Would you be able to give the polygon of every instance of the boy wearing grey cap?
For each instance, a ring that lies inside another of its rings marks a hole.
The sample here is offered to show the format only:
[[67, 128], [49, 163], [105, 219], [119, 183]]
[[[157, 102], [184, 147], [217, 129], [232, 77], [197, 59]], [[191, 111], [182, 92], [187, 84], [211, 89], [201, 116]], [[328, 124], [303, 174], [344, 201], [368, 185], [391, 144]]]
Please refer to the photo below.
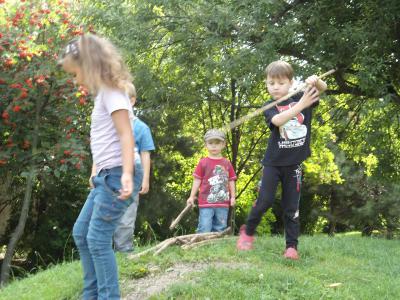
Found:
[[194, 205], [196, 195], [198, 191], [199, 221], [197, 231], [198, 233], [223, 231], [227, 226], [227, 222], [229, 207], [235, 205], [235, 185], [236, 175], [232, 165], [229, 160], [223, 157], [221, 153], [226, 144], [225, 134], [222, 130], [212, 129], [207, 131], [204, 137], [205, 146], [208, 151], [208, 156], [200, 160], [193, 174], [194, 178], [190, 196], [187, 200], [187, 204]]

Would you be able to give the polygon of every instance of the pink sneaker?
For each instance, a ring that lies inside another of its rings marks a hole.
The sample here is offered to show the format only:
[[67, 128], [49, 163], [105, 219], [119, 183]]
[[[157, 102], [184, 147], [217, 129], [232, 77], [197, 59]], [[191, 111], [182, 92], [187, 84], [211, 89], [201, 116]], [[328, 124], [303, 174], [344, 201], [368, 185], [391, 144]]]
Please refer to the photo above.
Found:
[[294, 247], [290, 247], [286, 249], [284, 253], [284, 257], [288, 259], [294, 260], [298, 260], [299, 258], [299, 256], [297, 251]]
[[245, 251], [253, 249], [253, 243], [255, 239], [254, 236], [250, 236], [246, 234], [246, 225], [242, 225], [240, 228], [239, 233], [239, 238], [237, 241], [237, 249], [241, 251]]

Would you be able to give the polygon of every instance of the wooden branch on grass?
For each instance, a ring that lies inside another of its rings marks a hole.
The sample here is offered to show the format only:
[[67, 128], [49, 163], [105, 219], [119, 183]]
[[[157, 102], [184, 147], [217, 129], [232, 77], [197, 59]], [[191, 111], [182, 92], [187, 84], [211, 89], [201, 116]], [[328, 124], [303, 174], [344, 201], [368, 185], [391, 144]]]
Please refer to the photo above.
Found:
[[135, 259], [145, 255], [149, 253], [157, 250], [161, 247], [162, 247], [165, 241], [164, 241], [160, 243], [143, 251], [136, 254], [132, 254], [127, 257], [129, 259]]
[[168, 247], [174, 244], [179, 240], [175, 238], [171, 239], [169, 239], [164, 242], [162, 246], [158, 249], [157, 250], [153, 255], [156, 256], [163, 251]]
[[[225, 231], [219, 232], [201, 233], [178, 236], [167, 239], [154, 246], [136, 254], [128, 256], [128, 259], [135, 259], [147, 254], [154, 252], [153, 255], [155, 256], [159, 254], [163, 251], [170, 246], [175, 244], [180, 245], [194, 245], [192, 248], [196, 247], [199, 243], [207, 241], [210, 243], [215, 239], [223, 237], [231, 232], [231, 227], [229, 227], [224, 230]], [[187, 249], [191, 249], [189, 246]], [[202, 243], [205, 244], [207, 243]]]
[[205, 245], [214, 243], [218, 241], [218, 242], [231, 239], [230, 237], [221, 238], [218, 236], [213, 238], [204, 240], [190, 244], [185, 244], [180, 247], [184, 250], [188, 250], [199, 247]]

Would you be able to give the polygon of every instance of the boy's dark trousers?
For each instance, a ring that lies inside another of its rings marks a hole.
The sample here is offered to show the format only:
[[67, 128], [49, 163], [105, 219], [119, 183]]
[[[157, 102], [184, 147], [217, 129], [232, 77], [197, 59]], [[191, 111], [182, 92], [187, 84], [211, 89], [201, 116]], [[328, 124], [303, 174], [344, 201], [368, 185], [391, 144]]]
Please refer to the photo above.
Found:
[[246, 232], [247, 235], [254, 235], [256, 228], [260, 222], [263, 215], [272, 205], [275, 198], [277, 187], [280, 180], [282, 183], [282, 201], [281, 205], [284, 213], [284, 220], [286, 244], [286, 248], [291, 247], [297, 248], [299, 232], [299, 207], [301, 180], [302, 171], [301, 170], [301, 165], [292, 165], [290, 166], [264, 166], [261, 185], [258, 197], [252, 208], [247, 221]]

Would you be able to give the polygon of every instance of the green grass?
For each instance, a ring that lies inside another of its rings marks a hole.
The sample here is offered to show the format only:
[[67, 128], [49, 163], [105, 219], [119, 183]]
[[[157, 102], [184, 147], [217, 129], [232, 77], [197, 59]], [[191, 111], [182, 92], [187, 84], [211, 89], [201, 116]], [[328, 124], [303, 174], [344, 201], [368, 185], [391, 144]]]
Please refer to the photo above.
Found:
[[[400, 299], [400, 266], [399, 259], [400, 240], [391, 241], [377, 238], [365, 238], [355, 235], [343, 235], [332, 238], [324, 236], [301, 237], [300, 242], [301, 260], [293, 262], [282, 258], [284, 239], [279, 237], [263, 237], [256, 240], [255, 249], [248, 252], [236, 252], [235, 247], [236, 239], [230, 239], [213, 245], [185, 251], [177, 247], [169, 248], [158, 257], [146, 256], [132, 262], [119, 254], [118, 258], [123, 294], [130, 293], [128, 282], [149, 275], [150, 268], [159, 267], [160, 273], [177, 263], [184, 262], [191, 263], [195, 262], [206, 264], [206, 268], [188, 273], [185, 279], [172, 285], [163, 294], [155, 295], [150, 299]], [[57, 266], [28, 278], [14, 282], [0, 292], [0, 299], [79, 299], [78, 295], [81, 287], [81, 271], [79, 263], [75, 262]], [[224, 262], [223, 267], [213, 266], [218, 262]], [[334, 283], [342, 283], [336, 287], [328, 287]]]
[[39, 272], [24, 279], [14, 281], [2, 290], [0, 292], [0, 299], [9, 300], [13, 299], [17, 300], [34, 300], [38, 299], [45, 300], [68, 299], [79, 299], [80, 291], [82, 287], [82, 277], [80, 263], [76, 262], [60, 264], [43, 271]]

